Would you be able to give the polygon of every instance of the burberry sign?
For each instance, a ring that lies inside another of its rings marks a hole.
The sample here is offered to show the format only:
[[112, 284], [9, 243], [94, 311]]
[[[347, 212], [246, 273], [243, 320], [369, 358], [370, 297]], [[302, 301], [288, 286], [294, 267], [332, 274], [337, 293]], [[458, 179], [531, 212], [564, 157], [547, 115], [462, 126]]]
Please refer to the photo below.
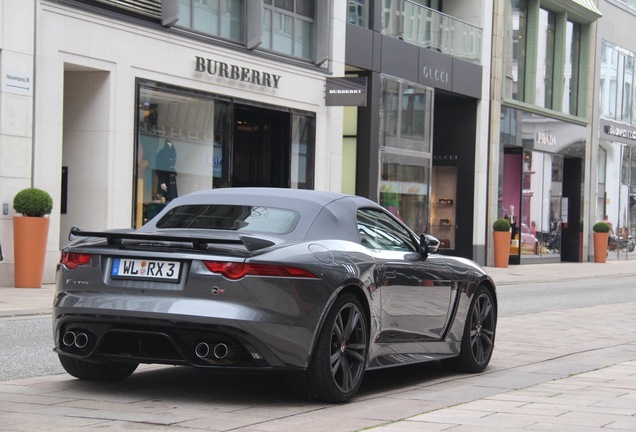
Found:
[[245, 82], [259, 86], [278, 89], [281, 78], [281, 76], [275, 74], [240, 66], [235, 65], [212, 59], [195, 56], [195, 71], [219, 77], [224, 79]]

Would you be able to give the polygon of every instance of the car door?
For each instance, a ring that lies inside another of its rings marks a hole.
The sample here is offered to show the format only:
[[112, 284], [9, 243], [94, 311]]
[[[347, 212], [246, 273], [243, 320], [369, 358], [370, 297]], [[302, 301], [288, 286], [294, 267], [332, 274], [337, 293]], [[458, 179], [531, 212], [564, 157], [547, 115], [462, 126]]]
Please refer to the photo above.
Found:
[[358, 226], [362, 245], [368, 248], [376, 260], [378, 269], [378, 289], [380, 293], [381, 311], [379, 343], [406, 343], [403, 352], [418, 352], [407, 343], [419, 343], [440, 340], [445, 333], [455, 293], [449, 270], [442, 255], [430, 255], [426, 258], [419, 250], [418, 245], [411, 232], [385, 212], [374, 209], [360, 209], [358, 213]]

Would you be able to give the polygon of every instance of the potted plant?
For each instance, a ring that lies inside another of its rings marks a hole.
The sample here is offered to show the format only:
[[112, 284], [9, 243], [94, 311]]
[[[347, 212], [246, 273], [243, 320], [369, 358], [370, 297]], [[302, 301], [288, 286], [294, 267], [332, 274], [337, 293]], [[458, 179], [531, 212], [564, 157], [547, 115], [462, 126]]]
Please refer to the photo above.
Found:
[[598, 221], [593, 225], [594, 247], [594, 261], [598, 263], [605, 263], [607, 258], [607, 250], [609, 238], [609, 234], [611, 227], [608, 223], [602, 221]]
[[511, 226], [509, 220], [504, 218], [500, 218], [493, 223], [494, 255], [495, 267], [505, 268], [508, 267], [510, 248], [511, 233], [510, 230]]
[[45, 191], [37, 188], [27, 188], [17, 193], [13, 201], [13, 207], [18, 216], [13, 216], [14, 247], [15, 287], [22, 288], [39, 288], [42, 284], [50, 219], [46, 217], [52, 210], [53, 204], [51, 196]]

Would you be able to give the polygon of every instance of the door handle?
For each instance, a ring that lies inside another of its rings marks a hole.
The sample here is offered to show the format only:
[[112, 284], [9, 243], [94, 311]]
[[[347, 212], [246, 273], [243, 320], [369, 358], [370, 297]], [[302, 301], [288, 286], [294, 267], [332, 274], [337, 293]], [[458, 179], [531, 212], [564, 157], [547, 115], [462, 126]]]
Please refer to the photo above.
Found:
[[397, 273], [394, 271], [388, 271], [384, 273], [384, 277], [387, 279], [392, 279], [397, 277]]

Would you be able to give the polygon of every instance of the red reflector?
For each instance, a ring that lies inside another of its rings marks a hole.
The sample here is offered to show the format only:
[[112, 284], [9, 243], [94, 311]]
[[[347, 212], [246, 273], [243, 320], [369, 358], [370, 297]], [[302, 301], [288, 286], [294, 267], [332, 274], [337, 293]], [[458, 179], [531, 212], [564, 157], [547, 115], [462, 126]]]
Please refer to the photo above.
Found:
[[91, 260], [92, 255], [88, 254], [76, 253], [70, 253], [64, 252], [66, 253], [62, 253], [62, 263], [69, 269], [74, 269], [81, 265], [87, 264]]
[[306, 270], [300, 268], [285, 266], [280, 266], [256, 264], [208, 261], [202, 261], [206, 268], [212, 272], [220, 274], [229, 279], [236, 280], [240, 279], [246, 276], [259, 276], [282, 277], [307, 278], [317, 278], [314, 274]]

